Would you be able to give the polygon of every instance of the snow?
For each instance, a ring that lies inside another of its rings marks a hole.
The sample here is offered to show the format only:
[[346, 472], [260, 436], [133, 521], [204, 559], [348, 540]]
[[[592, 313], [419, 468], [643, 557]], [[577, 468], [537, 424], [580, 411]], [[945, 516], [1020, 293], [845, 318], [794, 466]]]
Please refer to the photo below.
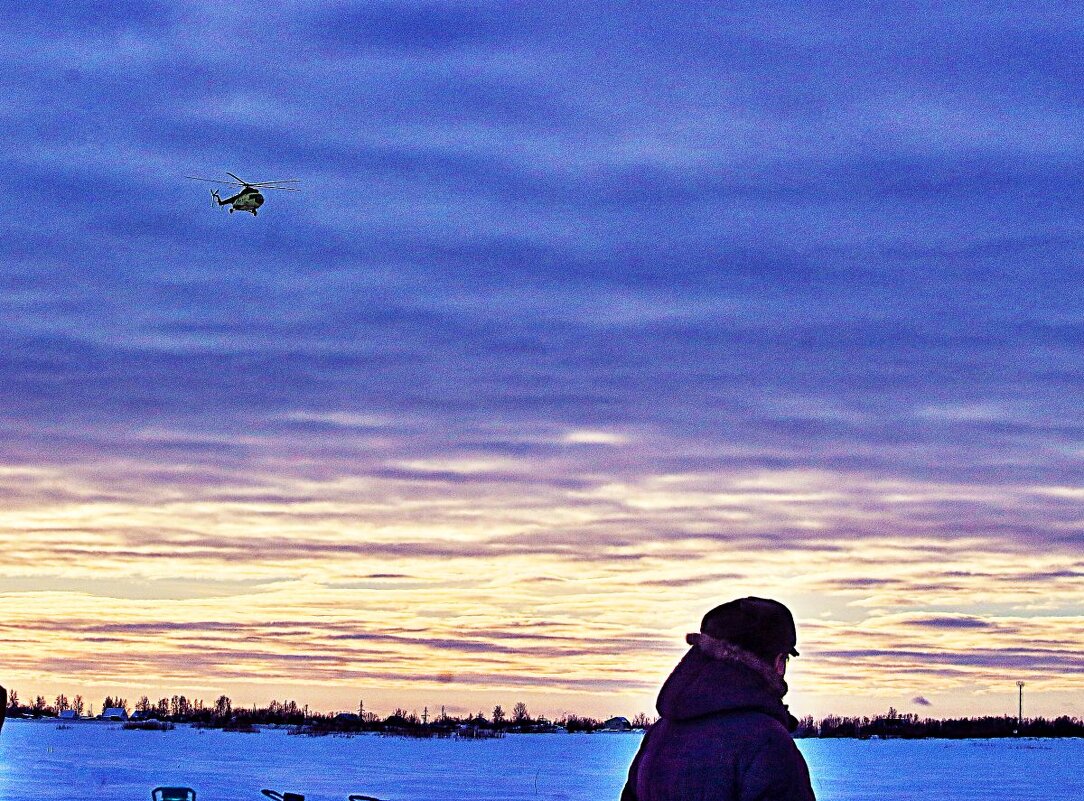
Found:
[[920, 801], [1076, 801], [1084, 798], [1084, 739], [1037, 740], [884, 740], [876, 741], [799, 739], [798, 743], [810, 766], [814, 788], [820, 801]]
[[[640, 734], [593, 734], [512, 735], [489, 741], [417, 740], [367, 735], [348, 738], [291, 736], [281, 729], [245, 734], [178, 727], [174, 732], [127, 731], [115, 724], [84, 722], [58, 729], [55, 721], [8, 721], [0, 738], [0, 798], [4, 801], [68, 801], [75, 799], [146, 801], [155, 785], [187, 785], [197, 790], [197, 801], [264, 801], [258, 790], [265, 787], [304, 794], [307, 801], [345, 801], [349, 793], [362, 793], [393, 801], [595, 801], [617, 799]], [[875, 801], [937, 798], [941, 801], [1018, 801], [1084, 798], [1084, 740], [904, 741], [800, 740], [799, 745], [809, 762], [820, 801]]]

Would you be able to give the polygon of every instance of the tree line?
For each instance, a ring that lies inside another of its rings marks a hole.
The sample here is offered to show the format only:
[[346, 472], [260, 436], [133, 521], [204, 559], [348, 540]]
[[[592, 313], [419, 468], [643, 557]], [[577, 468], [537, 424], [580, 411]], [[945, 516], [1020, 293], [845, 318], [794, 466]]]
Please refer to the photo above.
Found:
[[1040, 717], [1019, 719], [1014, 716], [988, 716], [941, 719], [927, 717], [921, 719], [914, 713], [901, 714], [891, 707], [887, 713], [870, 717], [845, 717], [830, 715], [816, 722], [811, 715], [800, 720], [794, 737], [878, 739], [924, 739], [928, 738], [951, 739], [978, 739], [1020, 737], [1084, 737], [1084, 720], [1064, 715], [1051, 719]]
[[[606, 721], [570, 713], [552, 719], [531, 715], [525, 703], [517, 702], [509, 713], [499, 704], [488, 714], [448, 715], [443, 707], [438, 712], [397, 709], [385, 717], [366, 709], [361, 700], [356, 712], [318, 713], [292, 700], [274, 700], [265, 706], [238, 707], [223, 693], [212, 703], [179, 695], [152, 700], [144, 695], [131, 707], [125, 698], [106, 695], [99, 709], [119, 709], [137, 719], [245, 730], [258, 725], [302, 726], [308, 734], [344, 733], [369, 731], [424, 736], [442, 736], [451, 732], [534, 733], [558, 731], [593, 732], [616, 727], [621, 729], [644, 730], [655, 721], [641, 712], [630, 720], [615, 718]], [[1051, 719], [1039, 717], [1020, 720], [1012, 716], [993, 716], [941, 719], [899, 713], [891, 707], [886, 714], [857, 717], [829, 715], [817, 721], [810, 715], [800, 720], [793, 736], [801, 738], [935, 738], [958, 739], [1014, 737], [1084, 737], [1084, 720], [1064, 715]], [[68, 709], [80, 718], [95, 717], [95, 707], [78, 694], [69, 699], [64, 693], [50, 701], [40, 695], [23, 704], [16, 689], [8, 692], [8, 718], [55, 718]]]
[[[108, 710], [121, 710], [127, 715], [177, 722], [195, 722], [228, 719], [233, 713], [233, 704], [228, 696], [222, 695], [212, 704], [208, 705], [201, 699], [189, 699], [182, 694], [154, 701], [143, 695], [133, 706], [123, 697], [106, 695], [102, 701], [99, 714], [104, 714]], [[95, 706], [80, 695], [76, 695], [69, 699], [65, 694], [57, 695], [51, 702], [39, 694], [30, 703], [22, 703], [17, 690], [13, 689], [8, 694], [7, 716], [11, 718], [26, 717], [36, 718], [60, 716], [64, 712], [72, 712], [77, 718], [96, 717]], [[295, 712], [308, 715], [308, 708], [300, 709], [291, 701], [284, 706], [291, 714]], [[284, 705], [272, 701], [271, 709], [278, 713]]]
[[[569, 731], [595, 731], [605, 727], [606, 721], [568, 713], [552, 721], [544, 716], [532, 716], [524, 702], [517, 702], [508, 713], [498, 704], [487, 717], [485, 711], [463, 716], [448, 715], [443, 707], [438, 714], [424, 707], [422, 712], [397, 708], [390, 715], [382, 716], [365, 709], [364, 701], [359, 701], [357, 712], [314, 712], [292, 700], [273, 700], [266, 706], [236, 706], [229, 696], [221, 695], [212, 703], [177, 695], [155, 701], [144, 695], [132, 706], [126, 698], [106, 695], [102, 700], [99, 714], [80, 694], [70, 698], [62, 693], [50, 701], [38, 694], [30, 703], [23, 703], [16, 689], [9, 693], [7, 712], [9, 718], [36, 718], [57, 717], [69, 709], [78, 718], [99, 716], [107, 710], [123, 710], [124, 714], [139, 719], [223, 727], [243, 727], [258, 725], [314, 726], [345, 731], [423, 730], [465, 726], [504, 732], [528, 732], [563, 728]], [[641, 713], [629, 725], [645, 729], [651, 721]]]

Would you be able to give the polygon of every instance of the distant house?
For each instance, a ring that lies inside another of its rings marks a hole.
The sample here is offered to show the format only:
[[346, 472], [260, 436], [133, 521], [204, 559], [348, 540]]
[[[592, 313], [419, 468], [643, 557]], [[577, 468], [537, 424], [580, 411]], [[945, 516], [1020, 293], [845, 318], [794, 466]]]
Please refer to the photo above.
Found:
[[123, 708], [113, 707], [104, 709], [100, 717], [102, 720], [113, 721], [119, 721], [123, 722], [128, 720], [128, 715]]
[[630, 722], [626, 717], [618, 716], [605, 721], [602, 726], [601, 731], [616, 732], [627, 732], [633, 730]]
[[62, 720], [76, 720], [80, 717], [76, 711], [69, 709], [64, 709], [59, 713], [58, 718]]

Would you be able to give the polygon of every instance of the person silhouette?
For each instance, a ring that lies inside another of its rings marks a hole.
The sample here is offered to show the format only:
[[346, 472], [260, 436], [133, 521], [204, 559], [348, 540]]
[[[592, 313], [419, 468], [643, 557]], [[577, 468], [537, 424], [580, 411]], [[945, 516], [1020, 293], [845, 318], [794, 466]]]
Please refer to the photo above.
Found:
[[685, 637], [691, 647], [662, 686], [657, 703], [660, 719], [649, 728], [631, 765], [620, 801], [677, 801], [693, 798], [703, 801], [815, 801], [808, 766], [790, 735], [798, 723], [781, 700], [788, 690], [784, 677], [790, 656], [797, 656], [794, 619], [785, 605], [770, 599], [746, 597], [717, 606], [704, 616], [699, 632]]

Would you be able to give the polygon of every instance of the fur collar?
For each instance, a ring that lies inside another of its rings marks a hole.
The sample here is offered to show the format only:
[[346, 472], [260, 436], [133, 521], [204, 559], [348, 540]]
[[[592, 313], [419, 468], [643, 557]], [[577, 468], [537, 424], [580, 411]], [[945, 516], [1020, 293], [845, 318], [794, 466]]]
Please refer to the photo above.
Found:
[[691, 633], [686, 635], [686, 642], [708, 657], [714, 660], [739, 664], [751, 670], [763, 679], [767, 686], [781, 698], [786, 694], [788, 688], [784, 679], [776, 673], [775, 668], [751, 652], [725, 640], [717, 639], [703, 633]]

